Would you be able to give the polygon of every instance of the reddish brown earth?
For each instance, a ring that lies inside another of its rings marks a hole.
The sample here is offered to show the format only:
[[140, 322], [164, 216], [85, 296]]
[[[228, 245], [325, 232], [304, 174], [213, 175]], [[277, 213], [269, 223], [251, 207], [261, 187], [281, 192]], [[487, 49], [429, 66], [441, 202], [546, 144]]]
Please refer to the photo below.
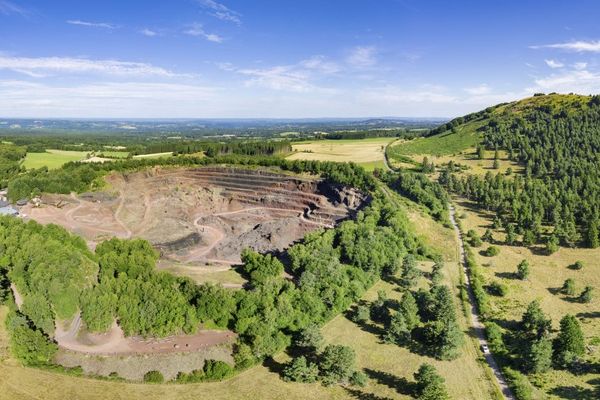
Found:
[[323, 227], [330, 227], [355, 212], [366, 199], [358, 191], [317, 180], [284, 175], [266, 171], [219, 167], [193, 169], [155, 169], [126, 174], [113, 174], [107, 177], [110, 190], [84, 194], [79, 196], [49, 195], [43, 197], [43, 205], [38, 208], [27, 206], [23, 211], [28, 217], [43, 223], [56, 223], [86, 238], [92, 247], [101, 241], [114, 236], [123, 238], [140, 237], [148, 240], [161, 251], [163, 258], [185, 263], [230, 265], [239, 263], [241, 250], [247, 246], [261, 252], [282, 250], [303, 237], [307, 232]]

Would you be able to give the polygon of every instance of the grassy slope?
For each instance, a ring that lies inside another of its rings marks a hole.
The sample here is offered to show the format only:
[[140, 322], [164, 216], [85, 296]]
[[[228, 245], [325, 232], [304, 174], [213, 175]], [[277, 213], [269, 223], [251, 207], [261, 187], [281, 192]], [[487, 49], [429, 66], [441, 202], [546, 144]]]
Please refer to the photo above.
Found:
[[490, 116], [470, 121], [457, 126], [456, 132], [446, 131], [436, 135], [425, 138], [421, 138], [391, 146], [389, 150], [389, 156], [393, 159], [401, 160], [403, 155], [421, 161], [423, 155], [445, 156], [468, 152], [478, 144], [482, 135], [476, 131], [488, 123], [491, 118], [513, 118], [517, 116], [525, 116], [529, 111], [542, 106], [548, 106], [555, 110], [565, 110], [569, 112], [576, 112], [581, 109], [586, 109], [590, 96], [552, 94], [544, 96], [529, 97], [522, 100], [497, 106], [491, 108]]
[[[0, 392], [15, 400], [44, 398], [49, 400], [67, 398], [94, 399], [118, 398], [151, 400], [156, 399], [189, 399], [200, 398], [223, 399], [341, 399], [367, 398], [380, 399], [411, 399], [406, 393], [407, 386], [403, 381], [413, 382], [412, 375], [421, 363], [426, 362], [434, 364], [445, 378], [450, 392], [455, 399], [494, 399], [494, 388], [478, 358], [479, 354], [476, 344], [467, 337], [462, 357], [452, 362], [443, 362], [411, 353], [407, 349], [392, 345], [382, 344], [377, 336], [361, 328], [343, 316], [337, 316], [322, 329], [327, 342], [348, 344], [356, 350], [358, 365], [372, 376], [367, 387], [348, 390], [341, 387], [326, 388], [318, 384], [299, 384], [283, 382], [276, 373], [265, 366], [255, 367], [225, 382], [184, 385], [146, 385], [111, 382], [68, 376], [19, 366], [11, 359], [0, 362]], [[446, 281], [456, 293], [460, 274], [457, 264], [456, 244], [451, 231], [434, 222], [428, 217], [414, 211], [409, 214], [418, 233], [441, 251], [447, 261], [445, 272]], [[365, 299], [371, 300], [377, 297], [377, 290], [385, 290], [391, 298], [398, 298], [399, 294], [391, 284], [382, 281], [365, 294]], [[0, 325], [0, 350], [6, 342], [4, 324]], [[272, 368], [287, 360], [287, 355], [281, 353], [276, 359]], [[0, 307], [0, 320], [4, 319], [5, 307]], [[459, 314], [463, 328], [467, 329], [464, 317]], [[430, 263], [422, 268], [429, 269]]]

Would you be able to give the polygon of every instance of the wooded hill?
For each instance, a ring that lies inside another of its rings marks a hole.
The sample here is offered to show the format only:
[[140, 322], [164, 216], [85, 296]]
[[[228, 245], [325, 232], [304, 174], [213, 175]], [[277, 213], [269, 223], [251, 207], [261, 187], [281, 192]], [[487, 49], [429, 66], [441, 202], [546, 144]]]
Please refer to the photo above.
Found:
[[456, 174], [456, 168], [451, 164], [441, 173], [440, 182], [453, 192], [461, 194], [476, 202], [483, 208], [497, 212], [499, 225], [507, 230], [522, 235], [524, 244], [533, 244], [543, 240], [551, 252], [560, 243], [567, 246], [586, 245], [596, 248], [599, 244], [600, 203], [600, 96], [561, 95], [557, 94], [544, 95], [540, 94], [517, 102], [502, 104], [453, 120], [431, 132], [431, 139], [443, 137], [474, 129], [479, 141], [477, 152], [483, 157], [484, 150], [496, 151], [495, 158], [499, 157], [499, 150], [505, 150], [509, 159], [524, 165], [523, 174], [496, 174], [489, 172], [483, 177]]

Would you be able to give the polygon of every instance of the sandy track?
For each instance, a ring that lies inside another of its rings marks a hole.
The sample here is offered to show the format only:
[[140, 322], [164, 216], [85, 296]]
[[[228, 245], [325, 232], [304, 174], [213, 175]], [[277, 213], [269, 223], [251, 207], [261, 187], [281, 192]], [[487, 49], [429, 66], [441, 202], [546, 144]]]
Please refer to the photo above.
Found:
[[231, 331], [204, 330], [192, 335], [175, 335], [164, 338], [125, 337], [124, 333], [115, 321], [108, 332], [101, 334], [95, 334], [84, 331], [79, 312], [66, 328], [60, 323], [56, 322], [55, 339], [60, 347], [67, 350], [89, 354], [106, 355], [119, 355], [153, 353], [172, 353], [197, 351], [212, 346], [229, 343], [235, 340], [236, 335]]

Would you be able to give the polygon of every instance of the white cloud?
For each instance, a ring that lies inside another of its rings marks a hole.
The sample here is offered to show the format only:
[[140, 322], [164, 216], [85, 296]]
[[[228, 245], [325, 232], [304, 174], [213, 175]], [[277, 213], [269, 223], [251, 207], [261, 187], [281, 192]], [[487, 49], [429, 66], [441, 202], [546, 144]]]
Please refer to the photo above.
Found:
[[577, 70], [583, 70], [587, 68], [587, 62], [577, 62], [573, 64], [573, 68]]
[[23, 16], [27, 16], [29, 15], [29, 11], [22, 7], [12, 2], [4, 0], [0, 0], [0, 14], [7, 15], [17, 14]]
[[334, 62], [328, 60], [323, 56], [314, 56], [310, 58], [302, 61], [301, 60], [300, 65], [308, 69], [315, 70], [319, 71], [325, 74], [331, 74], [339, 72], [340, 68], [338, 64]]
[[316, 82], [321, 78], [334, 74], [341, 70], [338, 64], [329, 60], [323, 56], [314, 56], [294, 64], [288, 65], [279, 65], [262, 68], [239, 68], [230, 63], [221, 63], [217, 65], [221, 70], [233, 72], [250, 78], [244, 82], [246, 87], [264, 87], [272, 90], [296, 92], [333, 92], [333, 89], [319, 86]]
[[361, 68], [366, 67], [373, 66], [376, 62], [376, 51], [375, 47], [369, 46], [358, 46], [353, 49], [349, 55], [346, 60], [350, 65]]
[[[78, 86], [58, 86], [12, 80], [14, 81], [0, 81], [1, 94], [0, 99], [0, 107], [5, 115], [28, 117], [70, 117], [137, 117], [183, 117], [197, 115], [203, 111], [198, 105], [217, 101], [220, 88], [170, 83], [112, 82], [82, 84]], [[165, 104], [178, 105], [170, 109], [166, 108]]]
[[175, 73], [160, 67], [145, 63], [111, 60], [95, 60], [79, 58], [59, 57], [42, 57], [38, 58], [16, 57], [0, 56], [0, 70], [10, 70], [27, 74], [34, 77], [41, 75], [45, 72], [76, 73], [98, 73], [112, 75], [125, 75], [174, 77], [185, 75]]
[[551, 59], [548, 59], [544, 60], [548, 67], [555, 69], [564, 67], [564, 64], [558, 61]]
[[600, 41], [574, 41], [570, 42], [560, 43], [546, 45], [542, 45], [530, 46], [530, 48], [535, 49], [549, 48], [566, 50], [576, 52], [592, 52], [596, 53], [600, 52]]
[[188, 29], [183, 32], [186, 34], [192, 36], [198, 37], [202, 37], [209, 41], [217, 43], [222, 43], [224, 39], [220, 36], [216, 34], [208, 33], [204, 30], [202, 24], [195, 23]]
[[535, 79], [535, 86], [527, 89], [530, 92], [551, 92], [568, 93], [572, 92], [582, 94], [600, 93], [600, 73], [583, 69], [567, 70], [561, 73], [556, 74], [552, 74], [548, 76]]
[[474, 95], [482, 95], [489, 94], [491, 91], [490, 87], [486, 84], [480, 84], [480, 85], [472, 87], [466, 88], [463, 90], [469, 94]]
[[309, 78], [307, 73], [303, 71], [295, 70], [291, 67], [287, 66], [274, 66], [274, 67], [262, 69], [239, 69], [235, 71], [251, 78], [245, 82], [246, 86], [259, 86], [277, 90], [283, 90], [297, 92], [303, 92], [311, 90], [315, 87], [309, 82]]
[[110, 29], [115, 29], [116, 27], [117, 26], [109, 23], [101, 22], [93, 22], [78, 20], [68, 20], [66, 21], [68, 24], [75, 25], [89, 27], [99, 28]]
[[140, 29], [139, 33], [145, 36], [152, 37], [158, 36], [158, 32], [155, 31], [147, 28], [145, 28], [141, 30]]
[[241, 14], [235, 11], [230, 9], [226, 6], [213, 0], [197, 0], [198, 3], [204, 8], [211, 10], [210, 15], [221, 20], [231, 22], [241, 26]]

